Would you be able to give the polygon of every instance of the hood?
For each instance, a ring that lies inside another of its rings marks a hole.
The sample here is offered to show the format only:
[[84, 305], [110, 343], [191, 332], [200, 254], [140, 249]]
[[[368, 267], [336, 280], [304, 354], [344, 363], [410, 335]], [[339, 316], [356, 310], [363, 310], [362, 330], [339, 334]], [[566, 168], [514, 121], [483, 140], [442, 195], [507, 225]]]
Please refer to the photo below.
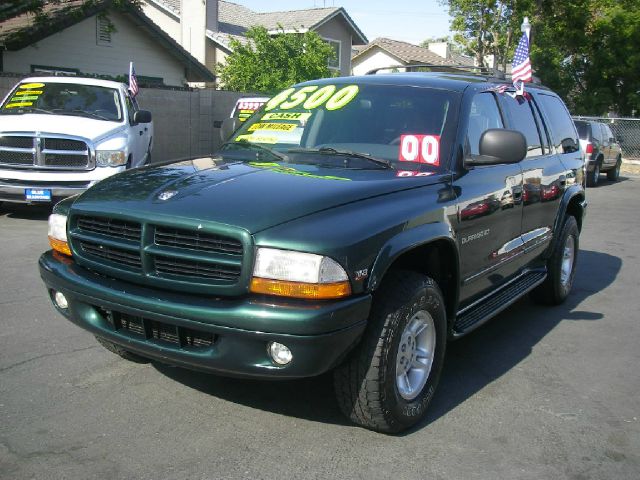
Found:
[[49, 133], [83, 137], [93, 141], [100, 140], [109, 136], [124, 128], [123, 124], [115, 122], [99, 120], [83, 117], [66, 115], [38, 114], [29, 113], [20, 115], [14, 114], [8, 114], [0, 115], [0, 132], [38, 132], [42, 134]]
[[404, 176], [408, 173], [382, 169], [360, 170], [329, 168], [313, 165], [262, 163], [239, 163], [218, 165], [209, 157], [159, 166], [130, 170], [103, 180], [80, 196], [73, 204], [73, 210], [82, 210], [94, 213], [115, 213], [136, 218], [137, 214], [159, 218], [176, 217], [235, 226], [252, 233], [324, 210], [353, 202], [439, 182], [442, 175], [420, 176]]

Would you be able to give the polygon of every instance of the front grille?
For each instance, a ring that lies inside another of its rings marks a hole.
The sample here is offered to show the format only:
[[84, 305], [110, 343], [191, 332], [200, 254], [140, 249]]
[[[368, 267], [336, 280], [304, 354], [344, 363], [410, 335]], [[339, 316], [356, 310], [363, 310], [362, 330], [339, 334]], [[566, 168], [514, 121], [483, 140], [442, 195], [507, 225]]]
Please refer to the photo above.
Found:
[[161, 256], [155, 256], [156, 273], [160, 275], [171, 275], [220, 280], [236, 281], [240, 275], [240, 267], [231, 267], [215, 263], [199, 262]]
[[159, 343], [189, 350], [209, 348], [216, 342], [216, 335], [206, 331], [197, 330], [159, 321], [131, 315], [101, 308], [96, 308], [113, 330], [130, 335], [136, 338], [148, 341], [154, 343]]
[[81, 141], [61, 138], [44, 138], [43, 147], [44, 149], [53, 150], [80, 151], [86, 151], [87, 147], [86, 143]]
[[18, 148], [22, 148], [29, 149], [33, 148], [33, 137], [12, 136], [8, 136], [4, 137], [0, 136], [0, 147]]
[[44, 156], [44, 165], [48, 167], [86, 167], [88, 162], [88, 155], [82, 155], [59, 154], [46, 153]]
[[65, 169], [82, 170], [90, 170], [96, 166], [88, 144], [84, 141], [71, 138], [41, 137], [34, 133], [29, 136], [9, 134], [0, 137], [0, 165], [8, 165], [24, 169], [45, 170]]
[[0, 152], [0, 164], [19, 165], [32, 165], [34, 161], [34, 154], [30, 152], [1, 151]]
[[97, 257], [121, 265], [138, 269], [142, 267], [140, 253], [120, 248], [108, 246], [86, 241], [81, 241], [80, 246], [84, 253], [90, 256]]
[[113, 217], [102, 214], [72, 212], [69, 219], [69, 242], [75, 257], [79, 264], [101, 274], [150, 287], [196, 294], [231, 296], [246, 294], [253, 252], [249, 235], [239, 229], [234, 231], [225, 225], [224, 231], [218, 230], [218, 226], [197, 222], [189, 229], [182, 220], [179, 226], [162, 225], [140, 222], [117, 216]]
[[155, 230], [155, 243], [159, 245], [199, 251], [225, 253], [236, 255], [242, 255], [243, 251], [242, 243], [235, 239], [203, 232], [157, 226]]
[[140, 241], [141, 235], [141, 225], [138, 223], [109, 218], [97, 217], [83, 216], [78, 218], [77, 223], [79, 229], [86, 232], [96, 233], [107, 236], [116, 238], [120, 238], [133, 241]]

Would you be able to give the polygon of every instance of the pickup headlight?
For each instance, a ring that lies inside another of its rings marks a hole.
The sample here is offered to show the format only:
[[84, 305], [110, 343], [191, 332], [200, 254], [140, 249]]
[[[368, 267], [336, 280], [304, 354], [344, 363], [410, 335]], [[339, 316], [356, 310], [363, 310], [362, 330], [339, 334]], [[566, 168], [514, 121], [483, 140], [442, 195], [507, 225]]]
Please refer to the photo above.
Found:
[[52, 249], [66, 255], [70, 256], [72, 255], [67, 240], [67, 215], [54, 214], [49, 215], [48, 226], [48, 237]]
[[126, 164], [126, 159], [124, 151], [114, 150], [97, 150], [96, 153], [96, 164], [101, 167], [110, 167], [121, 166]]
[[335, 261], [327, 257], [313, 254], [267, 248], [258, 248], [250, 291], [254, 293], [309, 299], [334, 299], [349, 296], [351, 292], [348, 276], [344, 269]]

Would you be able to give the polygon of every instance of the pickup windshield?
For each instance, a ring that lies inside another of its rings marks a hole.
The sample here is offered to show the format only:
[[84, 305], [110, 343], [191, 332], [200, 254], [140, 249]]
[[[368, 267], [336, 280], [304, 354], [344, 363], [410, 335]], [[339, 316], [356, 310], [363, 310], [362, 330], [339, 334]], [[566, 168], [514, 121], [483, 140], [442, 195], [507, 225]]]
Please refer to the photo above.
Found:
[[107, 121], [121, 121], [123, 117], [123, 112], [118, 91], [117, 89], [99, 86], [68, 83], [23, 83], [18, 85], [14, 91], [9, 95], [0, 109], [0, 115], [34, 113], [78, 116]]
[[[452, 91], [422, 87], [340, 83], [334, 83], [306, 84], [288, 89], [275, 96], [264, 105], [263, 110], [245, 122], [220, 152], [223, 156], [237, 161], [243, 155], [241, 145], [254, 144], [284, 155], [293, 163], [314, 163], [323, 164], [331, 161], [330, 156], [341, 156], [340, 164], [347, 168], [387, 168], [435, 171], [446, 168], [455, 131], [455, 114], [458, 102], [458, 94]], [[357, 157], [360, 161], [346, 161], [348, 156]]]

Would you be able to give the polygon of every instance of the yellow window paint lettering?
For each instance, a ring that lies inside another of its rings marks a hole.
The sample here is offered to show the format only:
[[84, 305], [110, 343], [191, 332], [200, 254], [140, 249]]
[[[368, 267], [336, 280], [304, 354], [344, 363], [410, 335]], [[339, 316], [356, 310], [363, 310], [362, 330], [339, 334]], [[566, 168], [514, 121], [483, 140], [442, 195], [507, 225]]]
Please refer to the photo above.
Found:
[[27, 101], [36, 100], [39, 98], [36, 94], [36, 96], [15, 96], [9, 101], [14, 102], [18, 102]]
[[251, 143], [259, 143], [272, 144], [276, 144], [278, 139], [276, 137], [259, 135], [254, 134], [252, 135], [240, 135], [234, 140], [237, 142], [247, 141]]
[[306, 109], [313, 109], [318, 107], [325, 103], [328, 99], [332, 97], [336, 89], [335, 85], [327, 85], [314, 93], [307, 99], [303, 106]]
[[251, 132], [258, 131], [283, 131], [288, 132], [294, 130], [299, 126], [297, 124], [285, 123], [257, 123], [250, 126], [248, 130]]
[[351, 85], [341, 89], [328, 100], [326, 104], [326, 109], [331, 111], [340, 109], [344, 107], [353, 100], [359, 91], [359, 87], [356, 85]]
[[290, 88], [281, 92], [277, 95], [268, 101], [265, 106], [265, 111], [271, 110], [277, 107], [289, 97], [289, 95], [295, 91], [295, 88]]
[[318, 89], [318, 86], [307, 86], [301, 88], [295, 92], [290, 95], [290, 100], [285, 102], [280, 105], [280, 109], [288, 110], [294, 108], [299, 105], [306, 101], [308, 94], [313, 92]]
[[17, 88], [24, 89], [30, 89], [41, 88], [45, 86], [45, 84], [41, 83], [24, 83], [26, 84], [22, 84]]
[[311, 117], [311, 113], [306, 113], [284, 112], [276, 112], [272, 113], [266, 113], [261, 119], [262, 121], [273, 120], [294, 120], [303, 121], [307, 120]]
[[31, 106], [34, 104], [31, 102], [21, 102], [19, 103], [12, 103], [6, 104], [4, 108], [8, 109], [11, 108], [23, 107], [27, 106]]
[[44, 92], [41, 90], [19, 90], [14, 93], [14, 95], [40, 95]]

